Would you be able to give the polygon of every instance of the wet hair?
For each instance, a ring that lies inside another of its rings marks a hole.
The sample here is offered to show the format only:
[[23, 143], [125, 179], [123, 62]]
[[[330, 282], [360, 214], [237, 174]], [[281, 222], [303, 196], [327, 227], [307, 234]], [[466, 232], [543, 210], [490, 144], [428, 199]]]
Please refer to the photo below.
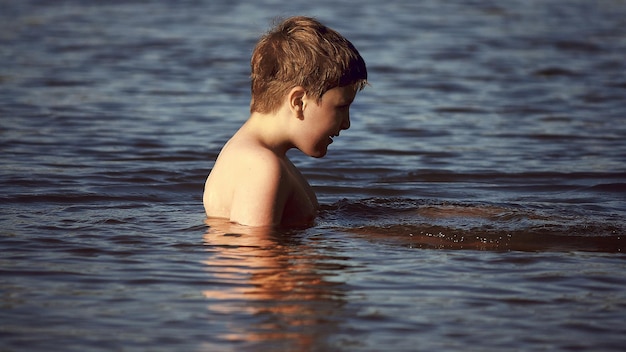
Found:
[[367, 72], [365, 62], [353, 44], [336, 31], [327, 27], [312, 17], [290, 17], [281, 22], [261, 38], [254, 49], [251, 60], [251, 112], [270, 113], [277, 110], [288, 92], [294, 87], [300, 86], [319, 103], [324, 93], [331, 89], [355, 84], [359, 91], [367, 84]]

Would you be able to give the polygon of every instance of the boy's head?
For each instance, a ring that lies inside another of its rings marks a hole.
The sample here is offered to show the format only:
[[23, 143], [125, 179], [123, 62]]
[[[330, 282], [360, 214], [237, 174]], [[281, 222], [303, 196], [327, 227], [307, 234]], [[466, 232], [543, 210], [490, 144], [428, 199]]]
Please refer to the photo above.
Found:
[[288, 92], [297, 85], [302, 87], [319, 102], [325, 92], [336, 87], [356, 84], [359, 90], [367, 84], [367, 72], [365, 62], [355, 47], [341, 35], [312, 18], [306, 17], [292, 17], [282, 22], [261, 38], [254, 50], [251, 61], [251, 85], [252, 95], [250, 112], [270, 113], [277, 110]]

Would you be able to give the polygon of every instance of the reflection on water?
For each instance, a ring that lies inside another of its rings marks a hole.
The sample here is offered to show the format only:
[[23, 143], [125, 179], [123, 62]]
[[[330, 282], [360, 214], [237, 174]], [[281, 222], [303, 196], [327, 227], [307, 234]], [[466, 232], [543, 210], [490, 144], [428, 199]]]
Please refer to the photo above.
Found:
[[[318, 348], [336, 332], [339, 319], [344, 313], [341, 308], [345, 304], [342, 283], [329, 281], [320, 271], [329, 258], [315, 253], [315, 249], [303, 243], [299, 243], [297, 233], [278, 232], [268, 228], [254, 228], [237, 225], [221, 219], [207, 219], [208, 230], [204, 237], [204, 244], [209, 254], [204, 263], [211, 281], [220, 283], [213, 289], [202, 291], [209, 302], [208, 307], [211, 319], [225, 319], [231, 323], [215, 337], [219, 341], [233, 343], [237, 349], [262, 350], [265, 346], [272, 350], [306, 351]], [[323, 271], [342, 269], [342, 264], [332, 268], [327, 262]], [[209, 351], [211, 345], [204, 345]]]

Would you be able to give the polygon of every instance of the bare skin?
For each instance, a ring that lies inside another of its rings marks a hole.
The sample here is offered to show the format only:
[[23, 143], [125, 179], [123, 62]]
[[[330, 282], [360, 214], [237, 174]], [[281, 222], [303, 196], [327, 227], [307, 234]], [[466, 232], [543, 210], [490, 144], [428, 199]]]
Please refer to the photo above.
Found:
[[302, 87], [294, 87], [287, 95], [277, 111], [267, 114], [254, 112], [247, 121], [224, 146], [206, 182], [203, 201], [207, 217], [224, 218], [243, 225], [254, 226], [304, 226], [312, 224], [317, 212], [318, 204], [314, 191], [304, 177], [287, 157], [285, 152], [295, 147], [307, 155], [318, 158], [325, 156], [328, 146], [332, 142], [332, 138], [350, 126], [349, 109], [357, 90], [355, 86], [335, 87], [326, 92], [318, 103], [315, 98], [308, 95]]

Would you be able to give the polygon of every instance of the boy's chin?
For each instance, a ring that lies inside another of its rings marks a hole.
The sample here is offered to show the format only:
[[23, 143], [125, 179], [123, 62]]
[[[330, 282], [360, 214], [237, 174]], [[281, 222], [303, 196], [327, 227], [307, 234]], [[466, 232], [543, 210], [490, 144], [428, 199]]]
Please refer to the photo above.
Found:
[[315, 158], [322, 158], [328, 153], [324, 152], [322, 153], [321, 153], [308, 154], [308, 156]]
[[309, 152], [304, 152], [309, 156], [315, 158], [323, 158], [327, 153], [327, 147], [323, 147], [325, 148], [319, 148]]
[[331, 143], [318, 143], [317, 145], [311, 146], [308, 148], [298, 148], [301, 152], [310, 157], [317, 158], [321, 158], [325, 156], [327, 154], [329, 145]]

